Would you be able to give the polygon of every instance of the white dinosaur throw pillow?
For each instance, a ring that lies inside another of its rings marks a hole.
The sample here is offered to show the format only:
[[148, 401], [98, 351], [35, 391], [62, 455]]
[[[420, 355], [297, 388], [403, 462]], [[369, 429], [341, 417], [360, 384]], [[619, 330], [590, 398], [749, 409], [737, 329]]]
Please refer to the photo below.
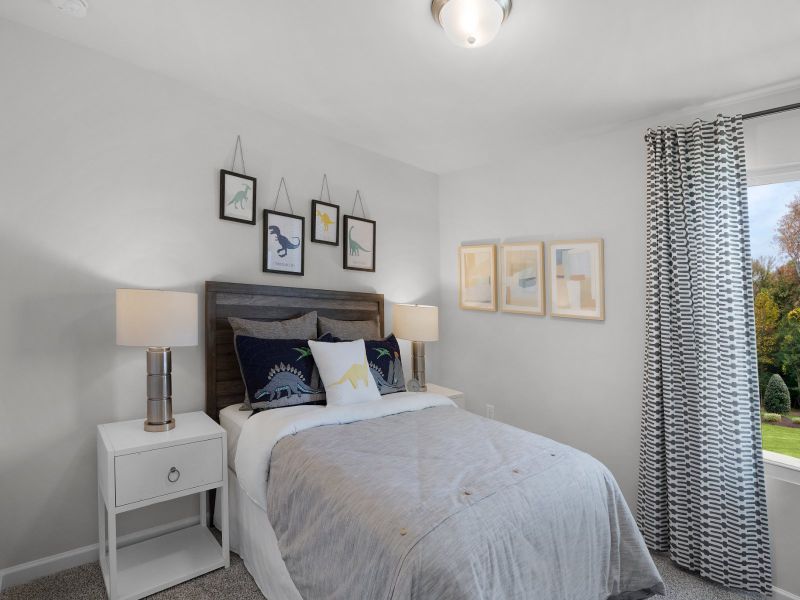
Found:
[[380, 393], [369, 368], [364, 340], [358, 340], [350, 342], [329, 343], [309, 340], [309, 345], [323, 384], [326, 389], [327, 405], [344, 405], [381, 399]]

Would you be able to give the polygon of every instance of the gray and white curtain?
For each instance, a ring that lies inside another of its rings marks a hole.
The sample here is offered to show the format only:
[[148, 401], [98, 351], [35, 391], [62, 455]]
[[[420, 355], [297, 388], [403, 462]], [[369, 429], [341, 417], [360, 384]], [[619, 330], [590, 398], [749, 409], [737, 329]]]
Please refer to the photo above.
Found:
[[761, 444], [758, 383], [742, 117], [719, 117], [714, 121], [670, 128], [660, 128], [647, 131], [647, 243], [646, 340], [638, 506], [640, 525], [647, 543], [653, 550], [668, 551], [674, 563], [724, 585], [761, 593], [771, 593], [771, 561]]

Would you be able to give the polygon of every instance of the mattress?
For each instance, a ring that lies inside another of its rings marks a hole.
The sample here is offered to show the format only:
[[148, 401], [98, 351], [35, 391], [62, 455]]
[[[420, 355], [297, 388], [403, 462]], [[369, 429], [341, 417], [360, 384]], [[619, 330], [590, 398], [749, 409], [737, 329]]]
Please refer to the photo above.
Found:
[[227, 431], [227, 453], [228, 467], [235, 472], [235, 463], [236, 451], [239, 439], [243, 426], [251, 415], [251, 411], [243, 411], [239, 409], [243, 405], [242, 403], [228, 406], [221, 410], [219, 414], [220, 425]]

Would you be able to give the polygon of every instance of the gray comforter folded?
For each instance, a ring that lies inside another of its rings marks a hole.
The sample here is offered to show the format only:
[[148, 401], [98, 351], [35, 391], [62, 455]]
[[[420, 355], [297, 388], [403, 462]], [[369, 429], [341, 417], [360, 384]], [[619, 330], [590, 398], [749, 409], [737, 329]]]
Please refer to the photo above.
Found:
[[319, 426], [284, 438], [273, 448], [267, 486], [267, 511], [289, 573], [305, 600], [442, 599], [639, 600], [663, 592], [663, 584], [618, 487], [608, 470], [589, 455], [537, 435], [451, 407], [437, 407], [341, 425]]

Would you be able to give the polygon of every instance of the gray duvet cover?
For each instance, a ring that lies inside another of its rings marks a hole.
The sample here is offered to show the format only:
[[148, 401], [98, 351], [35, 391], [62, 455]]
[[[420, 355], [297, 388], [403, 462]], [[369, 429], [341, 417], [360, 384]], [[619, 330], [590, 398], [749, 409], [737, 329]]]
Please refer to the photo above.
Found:
[[440, 599], [639, 600], [663, 592], [663, 584], [618, 487], [608, 470], [589, 455], [550, 440], [453, 407], [436, 407], [341, 425], [319, 426], [284, 438], [273, 448], [267, 486], [267, 514], [273, 526], [284, 561], [300, 594], [305, 600]]

